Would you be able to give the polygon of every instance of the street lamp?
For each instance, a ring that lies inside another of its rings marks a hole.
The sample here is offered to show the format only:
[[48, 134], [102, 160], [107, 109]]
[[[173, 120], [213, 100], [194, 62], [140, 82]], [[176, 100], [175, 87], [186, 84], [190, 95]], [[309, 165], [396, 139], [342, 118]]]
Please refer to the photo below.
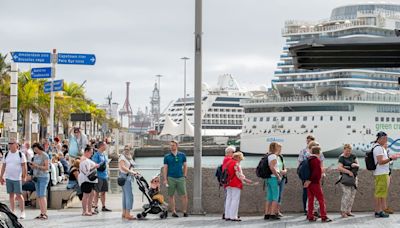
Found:
[[180, 59], [184, 60], [184, 120], [183, 125], [184, 123], [184, 137], [186, 134], [186, 61], [190, 59], [187, 57], [183, 57]]
[[160, 122], [161, 106], [161, 101], [160, 86], [161, 88], [160, 82], [160, 78], [164, 76], [162, 75], [156, 75], [154, 76], [158, 77], [158, 91], [159, 95], [158, 102], [158, 107], [157, 122], [158, 128], [157, 126], [157, 131], [160, 131]]

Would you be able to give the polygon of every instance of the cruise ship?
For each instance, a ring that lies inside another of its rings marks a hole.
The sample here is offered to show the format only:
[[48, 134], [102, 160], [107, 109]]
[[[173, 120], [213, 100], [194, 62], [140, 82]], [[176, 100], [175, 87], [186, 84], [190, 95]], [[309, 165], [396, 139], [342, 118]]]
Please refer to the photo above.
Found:
[[381, 37], [390, 37], [395, 36], [394, 29], [400, 29], [400, 5], [392, 4], [374, 4], [370, 3], [341, 6], [333, 10], [329, 19], [316, 22], [310, 22], [290, 20], [285, 23], [282, 33], [286, 43], [283, 47], [283, 51], [272, 81], [272, 88], [268, 90], [268, 96], [243, 100], [241, 104], [245, 111], [245, 115], [241, 137], [241, 150], [246, 153], [261, 154], [267, 152], [268, 144], [275, 141], [283, 144], [283, 153], [287, 155], [298, 155], [301, 150], [306, 147], [306, 137], [311, 133], [321, 145], [324, 156], [340, 156], [344, 143], [351, 143], [354, 152], [361, 156], [371, 149], [371, 142], [375, 140], [377, 131], [384, 131], [388, 133], [389, 139], [389, 150], [393, 152], [400, 152], [400, 94], [398, 81], [400, 76], [400, 68], [363, 69], [307, 70], [295, 69], [290, 54], [288, 50], [290, 46], [307, 39], [318, 38]]
[[[204, 83], [202, 87], [202, 136], [225, 136], [229, 137], [234, 136], [238, 136], [241, 132], [243, 122], [244, 112], [243, 107], [240, 106], [240, 100], [245, 100], [255, 96], [262, 96], [265, 92], [266, 89], [252, 91], [241, 88], [235, 78], [229, 74], [219, 75], [217, 87], [211, 87]], [[169, 121], [172, 120], [175, 127], [179, 128], [182, 131], [179, 125], [183, 125], [184, 119], [184, 108], [186, 104], [186, 115], [189, 123], [192, 126], [194, 122], [194, 97], [189, 97], [185, 100], [184, 98], [180, 98], [170, 104], [165, 113], [160, 119], [160, 124], [162, 128], [161, 135], [166, 134], [173, 131], [175, 135], [183, 135], [183, 132], [176, 132], [174, 129], [164, 129], [164, 125]], [[190, 125], [188, 128], [185, 135], [190, 135]]]

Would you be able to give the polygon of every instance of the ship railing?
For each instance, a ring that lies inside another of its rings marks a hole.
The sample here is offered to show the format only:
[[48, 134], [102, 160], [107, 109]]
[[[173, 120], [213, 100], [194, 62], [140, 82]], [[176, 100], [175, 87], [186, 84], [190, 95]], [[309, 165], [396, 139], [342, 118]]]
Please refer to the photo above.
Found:
[[[275, 71], [274, 74], [292, 74], [307, 73], [324, 72], [328, 73], [333, 71], [333, 70], [310, 70], [297, 69], [295, 70], [279, 71]], [[392, 73], [400, 73], [400, 69], [396, 69], [380, 68], [375, 68], [367, 70], [365, 69], [352, 69], [352, 71], [357, 70], [366, 71], [370, 71], [376, 73], [378, 72], [376, 71], [387, 73], [391, 72]], [[341, 69], [340, 71], [343, 72], [343, 71], [347, 72], [349, 71], [345, 69]], [[335, 71], [337, 71], [339, 70], [334, 70]]]
[[272, 80], [275, 82], [299, 82], [316, 81], [333, 79], [337, 80], [344, 79], [358, 79], [375, 80], [389, 82], [398, 82], [398, 78], [384, 78], [376, 77], [365, 75], [349, 75], [343, 76], [339, 75], [335, 76], [318, 77], [310, 78], [296, 78], [284, 79]]
[[318, 24], [314, 25], [305, 24], [298, 27], [291, 27], [295, 24], [290, 25], [290, 24], [286, 25], [282, 30], [282, 35], [285, 36], [293, 34], [310, 33], [315, 33], [333, 31], [351, 27], [366, 26], [379, 26], [378, 21], [363, 19], [365, 18], [361, 18], [359, 19], [351, 20], [347, 20], [341, 23], [339, 22], [335, 23], [337, 24], [329, 25]]
[[374, 10], [366, 10], [358, 11], [357, 13], [357, 17], [369, 17], [373, 16], [374, 17], [381, 16], [387, 18], [396, 19], [400, 19], [400, 13], [383, 9], [378, 9]]
[[256, 98], [253, 99], [241, 100], [241, 105], [252, 104], [266, 103], [287, 102], [302, 102], [317, 101], [321, 102], [326, 101], [348, 101], [371, 102], [400, 102], [400, 95], [376, 94], [365, 94], [367, 95], [351, 96], [302, 96], [280, 97]]

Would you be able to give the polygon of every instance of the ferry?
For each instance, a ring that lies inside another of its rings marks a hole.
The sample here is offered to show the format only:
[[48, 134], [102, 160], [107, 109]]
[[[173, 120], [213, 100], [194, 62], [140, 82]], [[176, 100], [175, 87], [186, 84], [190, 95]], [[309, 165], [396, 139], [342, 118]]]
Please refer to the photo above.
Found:
[[264, 97], [253, 98], [240, 101], [244, 109], [244, 119], [241, 137], [241, 150], [246, 153], [253, 154], [263, 154], [267, 152], [269, 143], [274, 142], [280, 142], [283, 146], [283, 153], [287, 155], [298, 155], [301, 150], [306, 147], [306, 137], [311, 134], [315, 136], [320, 145], [325, 156], [338, 156], [342, 153], [344, 144], [349, 143], [353, 146], [353, 152], [360, 156], [371, 149], [371, 144], [376, 138], [377, 131], [385, 131], [388, 135], [388, 147], [391, 152], [400, 152], [400, 93], [399, 86], [400, 68], [312, 70], [295, 69], [289, 51], [290, 46], [307, 39], [318, 38], [381, 37], [395, 37], [394, 29], [400, 29], [400, 4], [374, 4], [370, 3], [347, 5], [334, 8], [329, 19], [315, 22], [299, 21], [292, 20], [285, 22], [282, 34], [286, 41], [272, 82], [272, 86]]

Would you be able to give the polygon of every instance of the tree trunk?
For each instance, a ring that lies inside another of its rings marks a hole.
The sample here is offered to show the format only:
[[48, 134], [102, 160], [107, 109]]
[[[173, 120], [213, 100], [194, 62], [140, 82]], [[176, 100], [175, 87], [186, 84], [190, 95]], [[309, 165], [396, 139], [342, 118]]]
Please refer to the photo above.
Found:
[[24, 117], [24, 125], [25, 123], [24, 128], [25, 132], [24, 136], [26, 142], [27, 140], [30, 144], [31, 142], [31, 111], [32, 110], [29, 109], [25, 110]]

